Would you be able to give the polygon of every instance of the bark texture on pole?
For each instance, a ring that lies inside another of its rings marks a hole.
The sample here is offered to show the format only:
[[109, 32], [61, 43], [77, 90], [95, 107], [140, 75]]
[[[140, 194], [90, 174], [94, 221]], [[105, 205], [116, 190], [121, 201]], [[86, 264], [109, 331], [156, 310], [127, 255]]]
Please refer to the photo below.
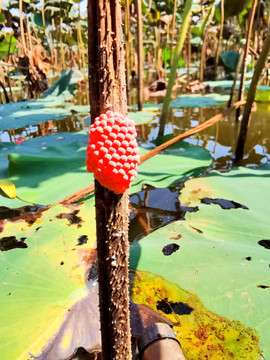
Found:
[[[103, 360], [121, 359], [126, 360], [131, 360], [131, 343], [129, 309], [128, 259], [129, 255], [128, 232], [128, 193], [117, 195], [105, 188], [95, 180], [96, 229], [99, 272], [99, 294]], [[124, 46], [122, 37], [121, 18], [121, 5], [119, 0], [88, 0], [88, 40], [89, 70], [90, 112], [92, 121], [99, 115], [107, 110], [113, 110], [126, 115], [127, 111], [126, 96], [126, 88], [124, 58]]]
[[246, 138], [249, 121], [252, 107], [255, 97], [258, 85], [261, 75], [266, 63], [270, 49], [270, 29], [269, 27], [267, 37], [264, 42], [263, 48], [255, 67], [254, 72], [252, 79], [247, 96], [246, 104], [244, 108], [243, 117], [241, 123], [241, 125], [237, 143], [235, 158], [236, 161], [242, 159], [244, 153], [244, 149]]

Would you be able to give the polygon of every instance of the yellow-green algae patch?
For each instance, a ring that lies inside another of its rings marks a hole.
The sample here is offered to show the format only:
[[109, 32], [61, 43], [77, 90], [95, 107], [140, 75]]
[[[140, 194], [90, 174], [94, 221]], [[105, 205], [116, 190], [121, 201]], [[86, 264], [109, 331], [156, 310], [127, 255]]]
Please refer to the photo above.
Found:
[[[259, 345], [259, 339], [255, 330], [249, 328], [238, 321], [233, 321], [213, 313], [205, 308], [197, 296], [187, 291], [182, 289], [176, 284], [170, 282], [158, 275], [149, 272], [137, 271], [133, 274], [131, 295], [134, 302], [137, 303], [145, 304], [169, 319], [175, 324], [174, 329], [181, 344], [184, 354], [188, 360], [214, 359], [223, 360], [233, 359], [242, 360], [248, 360], [261, 359], [261, 351]], [[185, 307], [190, 309], [190, 313], [185, 315], [180, 315], [173, 311], [169, 315], [160, 310], [158, 304], [163, 303], [165, 299], [170, 309], [171, 304], [182, 303]]]

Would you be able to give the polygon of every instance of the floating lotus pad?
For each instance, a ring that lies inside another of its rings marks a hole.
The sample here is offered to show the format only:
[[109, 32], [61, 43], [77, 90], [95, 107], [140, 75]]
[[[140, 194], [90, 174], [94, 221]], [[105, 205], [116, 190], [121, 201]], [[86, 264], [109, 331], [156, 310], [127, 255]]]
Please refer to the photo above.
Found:
[[0, 130], [4, 130], [20, 128], [30, 125], [34, 125], [54, 119], [62, 119], [71, 115], [73, 111], [80, 113], [89, 113], [89, 106], [78, 106], [65, 102], [72, 98], [76, 88], [76, 84], [85, 78], [79, 70], [71, 70], [69, 71], [63, 71], [60, 78], [55, 82], [51, 88], [44, 93], [41, 99], [30, 101], [25, 101], [11, 102], [7, 104], [0, 104]]
[[131, 111], [128, 113], [128, 117], [134, 121], [136, 125], [140, 125], [149, 123], [155, 119], [156, 113], [150, 111], [152, 110], [147, 111], [145, 110], [143, 111]]
[[178, 96], [176, 100], [170, 103], [170, 107], [174, 108], [189, 107], [208, 107], [217, 106], [221, 105], [225, 103], [229, 100], [229, 96], [228, 95], [224, 95], [216, 94], [212, 93], [214, 94], [201, 95], [197, 94], [185, 95]]

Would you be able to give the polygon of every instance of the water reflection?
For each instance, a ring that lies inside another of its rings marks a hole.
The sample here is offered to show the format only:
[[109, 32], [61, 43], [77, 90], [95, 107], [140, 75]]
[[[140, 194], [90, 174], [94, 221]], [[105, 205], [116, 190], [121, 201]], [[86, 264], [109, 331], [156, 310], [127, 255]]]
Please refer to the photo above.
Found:
[[[191, 144], [205, 148], [209, 151], [213, 159], [213, 163], [212, 168], [221, 171], [229, 171], [233, 165], [234, 152], [236, 147], [238, 134], [240, 126], [240, 122], [235, 122], [235, 116], [233, 112], [232, 114], [223, 119], [218, 123], [184, 140]], [[244, 159], [238, 164], [242, 166], [256, 166], [270, 161], [270, 114], [268, 111], [268, 105], [258, 103], [256, 112], [252, 113], [246, 142]], [[190, 108], [170, 109], [168, 120], [165, 129], [165, 134], [172, 134], [176, 136], [198, 125], [219, 113], [223, 111], [223, 105], [210, 108]], [[148, 137], [143, 139], [150, 141], [155, 139], [158, 134], [158, 120], [156, 120], [149, 125], [142, 125], [151, 128]], [[138, 133], [142, 135], [142, 131]]]
[[196, 207], [189, 207], [181, 206], [179, 199], [179, 193], [184, 186], [184, 182], [179, 182], [178, 184], [164, 189], [157, 188], [147, 185], [143, 187], [142, 191], [135, 193], [130, 196], [130, 204], [131, 212], [130, 216], [129, 237], [130, 243], [134, 243], [153, 231], [171, 222], [178, 220], [184, 220], [186, 212], [193, 212], [199, 209]]
[[[212, 168], [221, 171], [229, 171], [233, 165], [233, 161], [240, 124], [240, 122], [235, 122], [235, 116], [232, 112], [231, 114], [216, 124], [188, 138], [185, 141], [204, 148], [210, 152], [213, 159], [213, 163]], [[257, 111], [252, 113], [247, 136], [244, 159], [238, 164], [244, 166], [257, 166], [270, 160], [270, 120], [269, 105], [265, 103], [257, 103]], [[72, 116], [59, 120], [52, 120], [39, 124], [16, 129], [0, 131], [0, 141], [7, 142], [14, 142], [19, 143], [37, 137], [64, 132], [74, 132], [89, 128], [85, 121], [85, 115], [80, 115], [75, 112]], [[216, 107], [198, 108], [200, 107], [174, 108], [170, 109], [167, 122], [165, 129], [165, 134], [169, 134], [178, 135], [198, 125], [224, 110], [224, 106], [214, 106]], [[146, 142], [155, 139], [158, 135], [158, 115], [151, 124], [137, 126], [138, 138]], [[89, 104], [88, 91], [79, 91], [73, 101], [75, 105], [85, 105]]]
[[38, 137], [42, 137], [47, 135], [60, 133], [67, 132], [76, 132], [88, 128], [84, 120], [85, 116], [81, 116], [76, 114], [76, 115], [71, 116], [64, 119], [47, 121], [36, 125], [31, 125], [26, 127], [8, 130], [0, 132], [0, 141], [7, 142], [13, 142], [18, 144]]

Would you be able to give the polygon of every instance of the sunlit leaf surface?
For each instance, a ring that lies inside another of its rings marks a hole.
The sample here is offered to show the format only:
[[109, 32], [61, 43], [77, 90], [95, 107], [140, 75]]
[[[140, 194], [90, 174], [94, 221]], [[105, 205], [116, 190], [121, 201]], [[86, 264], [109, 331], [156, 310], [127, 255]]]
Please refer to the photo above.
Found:
[[0, 179], [0, 190], [2, 190], [4, 194], [8, 196], [9, 198], [14, 199], [16, 196], [16, 190], [15, 186], [10, 180], [6, 179]]
[[[34, 139], [29, 142], [12, 147], [8, 146], [5, 151], [8, 161], [5, 161], [8, 177], [16, 186], [18, 196], [27, 201], [39, 204], [46, 205], [57, 201], [88, 185], [93, 182], [93, 175], [87, 173], [85, 164], [86, 150], [88, 135], [81, 132], [76, 134], [67, 134], [63, 135], [63, 140], [57, 141], [56, 136], [48, 136], [45, 138]], [[211, 165], [211, 158], [208, 152], [201, 148], [182, 142], [145, 162], [140, 166], [138, 175], [131, 187], [130, 193], [133, 193], [141, 189], [142, 185], [146, 183], [153, 186], [166, 187], [177, 181], [193, 174], [200, 174], [206, 166]], [[18, 199], [13, 200], [2, 197], [1, 201], [4, 206], [15, 207], [26, 205]], [[144, 148], [140, 147], [141, 155], [147, 152], [156, 146], [151, 143], [149, 148]], [[2, 168], [3, 173], [6, 171]]]
[[[223, 174], [212, 172], [209, 176], [187, 181], [180, 197], [181, 204], [193, 207], [198, 205], [199, 211], [186, 214], [186, 221], [178, 221], [156, 231], [131, 247], [131, 267], [154, 272], [163, 276], [167, 279], [176, 283], [183, 288], [197, 294], [204, 305], [211, 311], [221, 316], [240, 321], [245, 325], [258, 331], [263, 354], [265, 359], [270, 358], [269, 331], [269, 303], [270, 299], [269, 286], [269, 272], [270, 224], [268, 210], [270, 199], [269, 183], [270, 169], [269, 163], [257, 169], [237, 168], [230, 172]], [[168, 256], [163, 250], [171, 244], [175, 244], [179, 247]]]
[[21, 213], [9, 213], [9, 217], [15, 216], [8, 222], [4, 220], [0, 220], [0, 305], [1, 309], [0, 316], [1, 327], [0, 332], [0, 359], [28, 359], [27, 351], [36, 354], [58, 328], [63, 320], [64, 313], [79, 299], [87, 294], [84, 278], [85, 251], [93, 246], [95, 239], [95, 226], [93, 202], [91, 200], [83, 205], [66, 207], [59, 205], [47, 208], [36, 209], [32, 207]]
[[198, 297], [175, 284], [166, 280], [162, 277], [148, 272], [137, 271], [134, 276], [132, 291], [132, 296], [135, 302], [146, 304], [156, 311], [170, 319], [175, 325], [173, 328], [184, 352], [186, 359], [193, 360], [210, 358], [224, 360], [231, 358], [243, 359], [243, 360], [260, 358], [259, 340], [256, 332], [248, 328], [239, 322], [230, 320], [215, 314], [205, 308]]

